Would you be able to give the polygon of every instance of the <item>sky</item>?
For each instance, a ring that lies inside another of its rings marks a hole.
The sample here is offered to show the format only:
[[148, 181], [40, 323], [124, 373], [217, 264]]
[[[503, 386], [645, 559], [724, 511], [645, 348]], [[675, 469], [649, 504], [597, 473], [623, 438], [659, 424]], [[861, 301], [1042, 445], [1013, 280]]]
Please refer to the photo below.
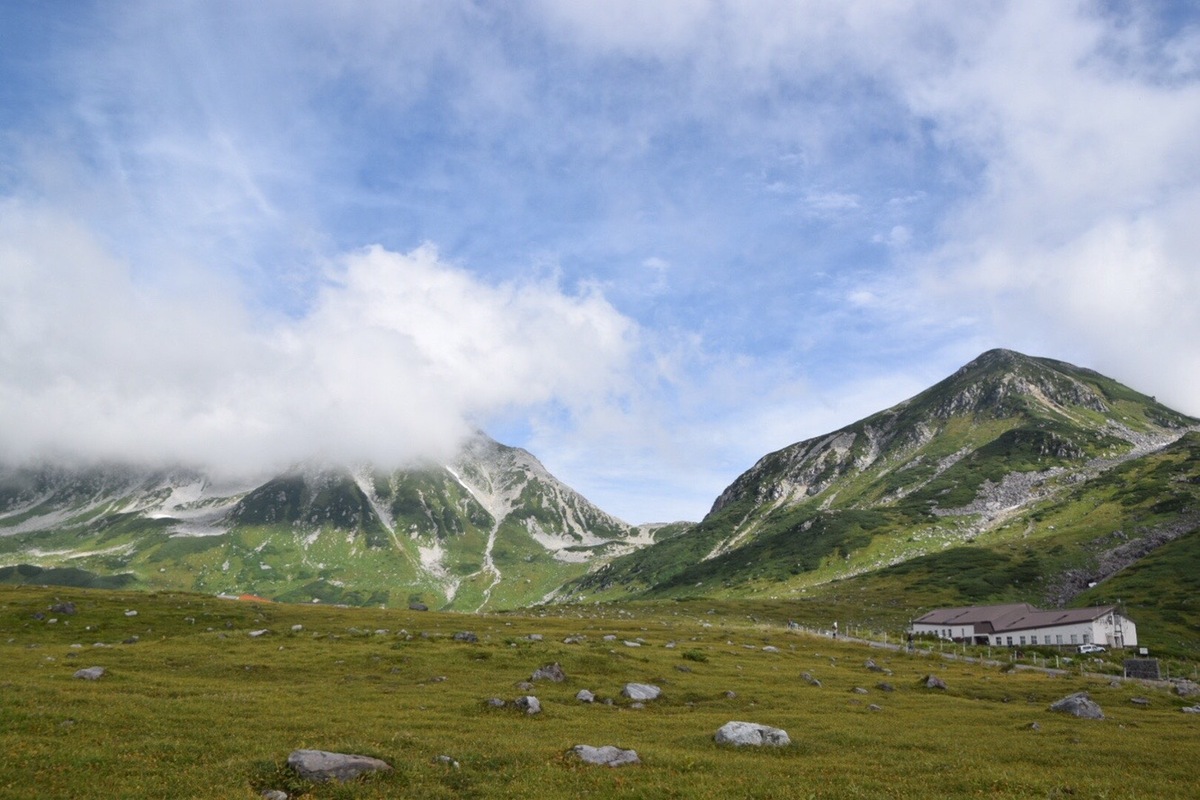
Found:
[[8, 0], [0, 12], [0, 460], [59, 458], [191, 463], [243, 475], [316, 458], [398, 465], [447, 457], [475, 429], [534, 453], [554, 474], [605, 510], [632, 523], [702, 518], [722, 489], [767, 452], [831, 431], [908, 398], [994, 346], [1067, 361], [1103, 372], [1188, 414], [1200, 414], [1200, 11], [1190, 2], [928, 2], [897, 0], [513, 0], [66, 2]]

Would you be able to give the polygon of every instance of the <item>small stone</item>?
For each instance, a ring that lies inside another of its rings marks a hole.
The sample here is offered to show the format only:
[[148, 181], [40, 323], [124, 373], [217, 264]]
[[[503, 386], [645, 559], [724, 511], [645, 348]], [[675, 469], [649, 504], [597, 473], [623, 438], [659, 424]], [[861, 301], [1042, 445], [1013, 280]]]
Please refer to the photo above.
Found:
[[565, 681], [567, 677], [564, 670], [558, 662], [554, 662], [543, 666], [533, 672], [530, 678], [531, 681], [546, 680], [557, 683]]
[[408, 608], [410, 611], [425, 612], [429, 610], [428, 606], [422, 603], [418, 602], [414, 602], [409, 604]]
[[628, 683], [623, 687], [621, 695], [635, 701], [644, 701], [657, 699], [662, 695], [662, 690], [657, 686], [649, 684], [633, 683]]
[[894, 692], [894, 686], [887, 682], [881, 682], [876, 684], [876, 688], [882, 691], [887, 692]]
[[1037, 721], [1030, 723], [1027, 727], [1028, 729], [1036, 732], [1041, 730], [1041, 726]]
[[784, 730], [750, 722], [731, 721], [722, 726], [716, 733], [714, 738], [717, 744], [728, 744], [736, 746], [784, 746], [790, 744], [790, 738]]
[[642, 646], [640, 642], [634, 641], [624, 640], [623, 644], [628, 647], [640, 647]]
[[515, 688], [519, 690], [524, 692], [528, 692], [532, 691], [535, 687], [531, 682], [527, 681], [521, 681], [515, 684]]
[[77, 679], [89, 680], [94, 681], [99, 679], [106, 674], [106, 668], [98, 666], [78, 670], [74, 673], [73, 677]]
[[883, 710], [879, 705], [873, 704], [867, 705], [867, 710], [874, 712], [879, 712]]
[[947, 686], [943, 680], [934, 675], [930, 674], [925, 677], [921, 682], [924, 687], [930, 689], [946, 690]]
[[864, 665], [866, 669], [870, 671], [877, 672], [882, 672], [883, 668], [877, 665], [873, 659], [867, 659]]
[[286, 792], [279, 790], [269, 789], [261, 791], [260, 796], [266, 800], [288, 800], [288, 796]]
[[139, 642], [139, 638], [136, 634], [125, 639], [122, 643], [128, 645], [135, 644]]
[[506, 703], [503, 699], [495, 697], [491, 697], [486, 701], [486, 705], [493, 708], [501, 708], [505, 707]]
[[727, 699], [735, 699], [737, 696], [736, 691], [728, 690], [724, 692], [724, 697]]
[[534, 642], [538, 642], [543, 641], [544, 637], [542, 634], [534, 633], [529, 635], [525, 638], [529, 641]]
[[778, 647], [770, 645], [762, 647], [763, 652], [772, 653], [776, 653], [780, 652]]
[[434, 762], [448, 766], [454, 769], [460, 769], [460, 763], [448, 755], [443, 754], [435, 757]]
[[807, 683], [814, 686], [819, 687], [821, 686], [821, 682], [817, 679], [810, 673], [806, 671], [807, 672], [802, 673], [801, 678]]
[[527, 695], [518, 698], [512, 702], [519, 709], [524, 710], [527, 715], [534, 715], [542, 712], [540, 702], [537, 697], [531, 695]]
[[868, 694], [868, 690], [862, 687], [855, 687], [850, 691], [855, 694], [864, 695]]
[[379, 759], [361, 755], [339, 753], [317, 750], [296, 750], [289, 755], [287, 763], [300, 777], [312, 781], [323, 782], [332, 780], [345, 781], [353, 779], [363, 774], [392, 770], [392, 766]]
[[1145, 707], [1150, 705], [1149, 699], [1142, 697], [1135, 697], [1130, 700], [1131, 703], [1136, 705]]
[[1049, 710], [1056, 712], [1069, 714], [1078, 718], [1093, 719], [1104, 719], [1104, 715], [1099, 705], [1092, 701], [1088, 692], [1079, 692], [1067, 696], [1050, 705]]
[[577, 745], [572, 748], [572, 752], [585, 763], [613, 767], [635, 764], [640, 764], [640, 760], [635, 750], [624, 750], [611, 745], [596, 747], [585, 745]]
[[476, 633], [469, 631], [462, 631], [454, 633], [452, 640], [469, 643], [478, 643], [478, 637]]
[[247, 632], [250, 638], [258, 638], [266, 636], [272, 634], [272, 631], [268, 629], [260, 629]]
[[77, 610], [75, 604], [72, 602], [61, 602], [50, 606], [50, 612], [69, 615], [74, 615]]
[[581, 644], [585, 638], [581, 636], [569, 636], [563, 639], [563, 643], [568, 645], [572, 645]]
[[584, 689], [578, 692], [575, 698], [577, 700], [584, 703], [591, 703], [595, 702], [595, 696], [591, 691]]
[[641, 702], [634, 702], [629, 705], [629, 709], [645, 709], [645, 704]]
[[291, 631], [297, 633], [303, 631], [304, 627], [302, 624], [296, 624], [291, 626]]
[[1200, 705], [1195, 706], [1187, 707], [1182, 707], [1181, 710], [1183, 713], [1194, 714], [1200, 714]]

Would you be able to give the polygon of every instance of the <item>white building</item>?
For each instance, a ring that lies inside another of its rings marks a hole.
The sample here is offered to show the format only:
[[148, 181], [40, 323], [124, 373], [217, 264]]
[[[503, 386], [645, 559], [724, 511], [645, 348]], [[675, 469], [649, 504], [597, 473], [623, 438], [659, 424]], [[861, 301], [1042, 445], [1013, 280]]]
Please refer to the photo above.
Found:
[[1092, 644], [1113, 648], [1137, 646], [1136, 626], [1113, 606], [1043, 611], [1023, 603], [1005, 605], [936, 609], [913, 621], [909, 630], [913, 635], [928, 634], [958, 642], [1002, 646], [1046, 645], [1067, 647]]

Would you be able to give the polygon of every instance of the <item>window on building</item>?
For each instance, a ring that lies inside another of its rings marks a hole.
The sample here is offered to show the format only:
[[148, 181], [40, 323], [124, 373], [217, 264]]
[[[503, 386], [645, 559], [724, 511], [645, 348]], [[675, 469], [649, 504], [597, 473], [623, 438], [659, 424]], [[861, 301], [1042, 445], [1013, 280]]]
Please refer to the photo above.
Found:
[[1019, 637], [1019, 644], [1021, 645], [1025, 645], [1026, 641], [1026, 637], [1022, 635], [1022, 636]]
[[1061, 634], [1057, 634], [1055, 638], [1056, 638], [1056, 644], [1061, 645], [1063, 644], [1063, 638]]
[[1070, 640], [1071, 644], [1076, 644], [1077, 642], [1077, 635], [1075, 634], [1070, 634]]
[[1030, 644], [1035, 646], [1038, 642], [1037, 641], [1037, 636], [1035, 635], [1031, 635], [1030, 638]]
[[1008, 646], [1012, 646], [1013, 642], [1013, 640], [1011, 636], [1007, 636], [1007, 644]]
[[1090, 634], [1085, 632], [1083, 635], [1083, 643], [1088, 644], [1086, 643], [1090, 643]]

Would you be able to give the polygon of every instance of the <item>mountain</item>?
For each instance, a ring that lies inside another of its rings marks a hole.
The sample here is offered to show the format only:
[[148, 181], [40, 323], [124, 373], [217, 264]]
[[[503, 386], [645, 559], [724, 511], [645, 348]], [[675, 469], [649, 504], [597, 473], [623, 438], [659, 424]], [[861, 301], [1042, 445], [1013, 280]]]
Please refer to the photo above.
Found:
[[[1167, 560], [1153, 574], [1169, 574], [1173, 565], [1195, 561], [1200, 540], [1200, 423], [1098, 373], [1058, 361], [993, 349], [911, 399], [834, 432], [787, 446], [762, 458], [720, 494], [708, 515], [691, 529], [598, 568], [564, 587], [560, 597], [587, 601], [622, 598], [752, 597], [838, 600], [880, 607], [880, 618], [938, 605], [1016, 601], [1061, 605], [1074, 602], [1145, 602], [1141, 611], [1175, 630], [1200, 630], [1200, 609], [1193, 603], [1200, 574], [1194, 571], [1172, 577], [1157, 593], [1123, 588], [1156, 557]], [[1174, 608], [1159, 607], [1167, 594], [1175, 598]]]
[[194, 469], [150, 470], [124, 465], [102, 465], [79, 469], [48, 465], [0, 471], [0, 566], [0, 581], [188, 589], [213, 593], [252, 594], [285, 601], [378, 604], [421, 602], [433, 606], [465, 610], [532, 605], [593, 564], [653, 542], [653, 532], [634, 528], [603, 512], [556, 479], [527, 451], [504, 446], [480, 434], [468, 442], [451, 464], [387, 471], [367, 466], [353, 468], [307, 465], [263, 481], [222, 482]]

